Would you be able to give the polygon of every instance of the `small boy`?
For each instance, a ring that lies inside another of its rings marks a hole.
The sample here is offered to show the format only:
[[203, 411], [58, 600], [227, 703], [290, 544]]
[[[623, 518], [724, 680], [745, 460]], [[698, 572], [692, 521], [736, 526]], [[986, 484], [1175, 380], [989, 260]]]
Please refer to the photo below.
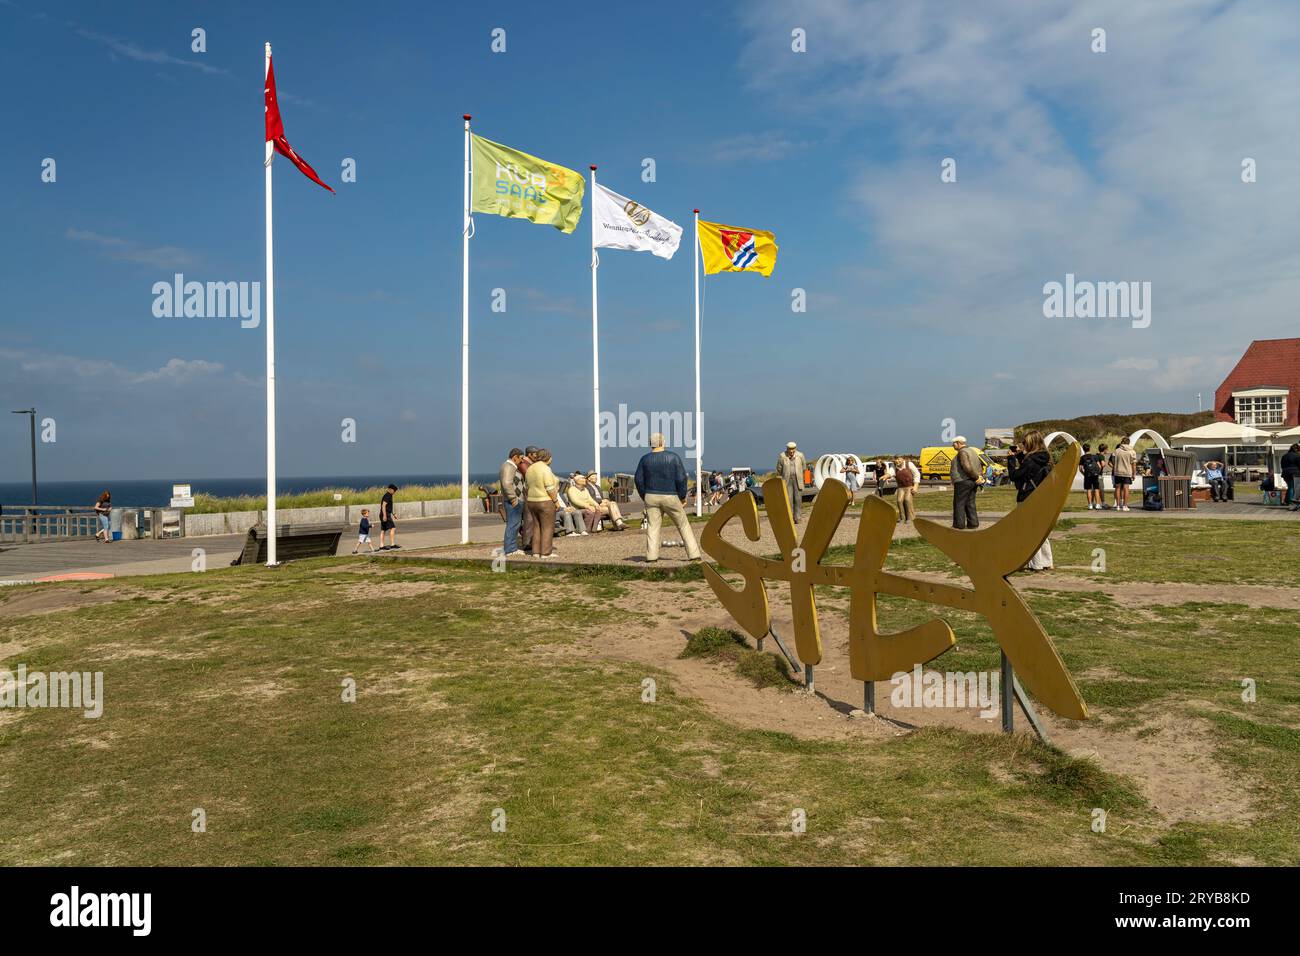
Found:
[[352, 553], [354, 555], [359, 552], [362, 544], [367, 545], [369, 551], [373, 553], [375, 549], [371, 540], [370, 535], [371, 526], [369, 509], [362, 509], [359, 527], [359, 532], [357, 546]]

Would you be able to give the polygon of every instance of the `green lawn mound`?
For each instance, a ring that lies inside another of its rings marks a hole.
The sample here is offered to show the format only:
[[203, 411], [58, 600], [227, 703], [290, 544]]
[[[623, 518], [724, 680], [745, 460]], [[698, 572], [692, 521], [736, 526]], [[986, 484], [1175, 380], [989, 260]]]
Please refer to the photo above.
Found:
[[789, 691], [801, 686], [795, 681], [786, 661], [774, 653], [757, 651], [749, 645], [744, 635], [734, 630], [715, 627], [705, 627], [694, 633], [681, 653], [680, 658], [702, 657], [731, 663], [738, 674], [760, 688], [771, 687]]

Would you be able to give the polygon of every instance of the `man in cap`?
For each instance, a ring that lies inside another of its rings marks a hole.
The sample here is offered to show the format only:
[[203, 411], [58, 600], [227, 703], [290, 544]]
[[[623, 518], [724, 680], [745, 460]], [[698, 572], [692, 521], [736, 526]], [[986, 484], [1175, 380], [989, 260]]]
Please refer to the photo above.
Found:
[[805, 456], [798, 451], [796, 442], [789, 441], [784, 453], [778, 457], [776, 472], [783, 481], [790, 500], [793, 519], [796, 524], [800, 521], [801, 513], [802, 493], [805, 487], [804, 475], [806, 468]]
[[953, 488], [953, 527], [957, 529], [975, 529], [980, 526], [976, 506], [976, 493], [979, 485], [986, 483], [977, 451], [969, 447], [965, 436], [956, 436], [952, 442], [954, 453], [950, 468]]

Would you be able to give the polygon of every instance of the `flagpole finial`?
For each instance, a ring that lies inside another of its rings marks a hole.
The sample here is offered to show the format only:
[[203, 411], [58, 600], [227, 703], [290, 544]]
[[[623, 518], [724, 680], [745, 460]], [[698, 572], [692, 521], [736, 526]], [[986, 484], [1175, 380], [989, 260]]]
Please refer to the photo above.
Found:
[[697, 208], [696, 208], [693, 210], [694, 214], [697, 214], [701, 211]]
[[597, 170], [598, 167], [596, 165], [592, 164], [589, 168], [593, 171]]
[[463, 119], [468, 122], [472, 119], [472, 118], [471, 114], [463, 114]]

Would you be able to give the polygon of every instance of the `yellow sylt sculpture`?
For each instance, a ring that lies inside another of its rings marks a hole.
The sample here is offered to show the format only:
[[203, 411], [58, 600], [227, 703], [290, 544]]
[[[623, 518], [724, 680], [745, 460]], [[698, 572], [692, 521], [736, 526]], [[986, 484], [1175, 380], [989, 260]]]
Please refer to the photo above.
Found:
[[818, 494], [802, 539], [797, 541], [790, 505], [781, 478], [770, 478], [763, 486], [768, 518], [781, 553], [780, 560], [757, 557], [722, 539], [721, 530], [738, 516], [748, 539], [760, 540], [756, 499], [751, 493], [732, 497], [708, 522], [701, 537], [701, 548], [723, 567], [743, 575], [744, 587], [735, 591], [714, 569], [705, 564], [704, 575], [717, 597], [741, 627], [757, 640], [769, 633], [771, 620], [766, 581], [785, 581], [790, 583], [796, 648], [800, 661], [814, 666], [822, 661], [822, 645], [814, 593], [816, 584], [850, 587], [850, 673], [858, 681], [886, 681], [897, 673], [931, 661], [956, 643], [951, 627], [939, 618], [891, 635], [878, 632], [876, 595], [887, 594], [978, 613], [987, 621], [1025, 688], [1060, 717], [1087, 719], [1087, 708], [1048, 635], [1006, 577], [1024, 566], [1047, 538], [1063, 507], [1082, 451], [1075, 442], [1030, 497], [1002, 519], [978, 530], [958, 530], [918, 517], [917, 532], [964, 569], [973, 587], [930, 582], [882, 570], [896, 523], [896, 510], [877, 496], [864, 500], [853, 565], [844, 568], [819, 564], [850, 502], [851, 494], [842, 482], [828, 479]]

